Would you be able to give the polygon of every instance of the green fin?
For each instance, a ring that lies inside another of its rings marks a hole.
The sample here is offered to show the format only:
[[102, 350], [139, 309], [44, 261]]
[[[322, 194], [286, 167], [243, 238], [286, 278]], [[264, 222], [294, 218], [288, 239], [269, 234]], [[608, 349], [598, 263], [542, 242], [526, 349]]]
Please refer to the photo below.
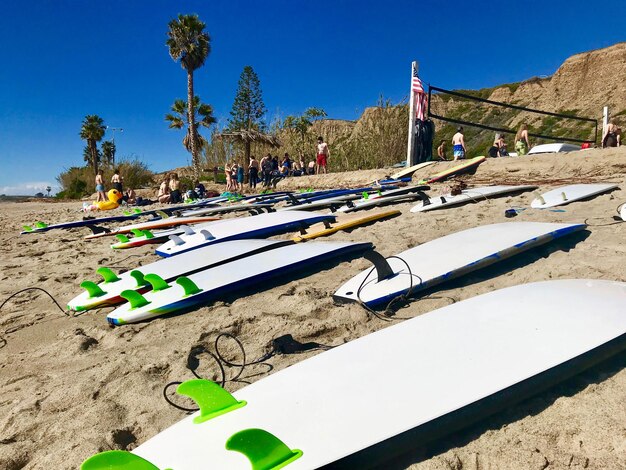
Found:
[[142, 278], [146, 281], [151, 284], [152, 288], [154, 292], [162, 291], [171, 287], [163, 278], [155, 274], [147, 274]]
[[139, 308], [146, 305], [150, 303], [150, 302], [146, 300], [144, 296], [133, 290], [125, 290], [119, 295], [128, 301], [131, 305], [131, 309]]
[[139, 287], [147, 285], [149, 283], [144, 279], [144, 275], [141, 271], [137, 270], [134, 270], [130, 272], [130, 276], [131, 276], [135, 279], [137, 283], [137, 287]]
[[153, 233], [149, 230], [143, 230], [142, 233], [142, 235], [146, 237], [146, 239], [150, 239], [154, 238], [154, 237]]
[[292, 450], [279, 439], [267, 431], [260, 429], [247, 429], [236, 433], [230, 437], [226, 443], [226, 449], [236, 451], [243, 454], [248, 458], [252, 465], [252, 470], [274, 470], [282, 468], [304, 455], [302, 451], [297, 449]]
[[246, 405], [247, 401], [237, 401], [230, 393], [214, 382], [203, 379], [193, 379], [184, 382], [177, 387], [177, 393], [188, 397], [195, 401], [200, 410], [200, 415], [194, 418], [194, 423], [199, 424], [221, 415], [242, 407]]
[[105, 283], [115, 282], [119, 280], [119, 277], [110, 269], [105, 267], [101, 267], [95, 272], [98, 274], [103, 277]]
[[183, 287], [185, 293], [184, 297], [196, 294], [202, 291], [192, 280], [185, 276], [181, 276], [176, 279], [176, 283]]
[[33, 231], [33, 228], [31, 226], [27, 225], [24, 225], [21, 227], [25, 230], [23, 231], [29, 232]]
[[142, 230], [135, 228], [133, 229], [131, 229], [131, 231], [135, 237], [142, 237], [143, 235], [143, 234]]
[[369, 198], [369, 194], [367, 192], [363, 192], [362, 194], [362, 198], [367, 200]]
[[134, 210], [133, 210], [135, 214], [140, 214], [142, 211], [138, 208], [134, 208]]
[[89, 458], [83, 462], [80, 468], [82, 470], [159, 470], [158, 467], [139, 456], [126, 451], [116, 450], [112, 450], [99, 453]]
[[169, 217], [165, 212], [158, 210], [156, 210], [155, 213], [156, 214], [162, 219], [167, 219]]
[[95, 283], [91, 281], [83, 281], [80, 285], [80, 287], [84, 288], [89, 294], [89, 298], [99, 297], [106, 294], [105, 293], [96, 283]]
[[116, 234], [115, 237], [122, 243], [127, 243], [130, 241], [128, 237], [124, 234]]
[[39, 221], [35, 223], [35, 227], [38, 228], [45, 228], [49, 225], [43, 222]]
[[123, 211], [123, 213], [126, 217], [127, 216], [131, 215], [131, 212], [129, 211]]

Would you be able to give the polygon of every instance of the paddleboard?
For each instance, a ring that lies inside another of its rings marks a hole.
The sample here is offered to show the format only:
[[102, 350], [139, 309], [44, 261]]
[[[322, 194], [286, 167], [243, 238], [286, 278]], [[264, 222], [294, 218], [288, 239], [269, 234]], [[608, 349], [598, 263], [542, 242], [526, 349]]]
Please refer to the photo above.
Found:
[[143, 296], [135, 291], [124, 291], [120, 295], [130, 301], [107, 315], [107, 321], [113, 325], [120, 325], [147, 320], [166, 314], [200, 305], [233, 291], [254, 287], [263, 282], [304, 268], [308, 269], [312, 266], [340, 256], [372, 249], [372, 243], [353, 243], [312, 242], [301, 244], [289, 244], [211, 268], [186, 277], [179, 277], [174, 285], [170, 285], [160, 279], [156, 279], [152, 290]]
[[262, 212], [262, 209], [272, 208], [275, 204], [259, 202], [260, 203], [248, 204], [240, 204], [221, 206], [202, 209], [197, 209], [188, 211], [184, 211], [179, 214], [183, 217], [195, 217], [213, 214], [218, 214], [243, 211], [255, 211]]
[[549, 144], [543, 144], [534, 146], [528, 153], [527, 155], [531, 155], [545, 153], [559, 153], [577, 151], [581, 150], [581, 146], [572, 144], [564, 143], [551, 143]]
[[300, 204], [283, 207], [278, 211], [291, 211], [296, 210], [309, 211], [332, 207], [340, 207], [347, 201], [358, 199], [362, 196], [358, 194], [350, 194], [341, 196], [326, 198], [311, 202], [305, 201]]
[[429, 211], [470, 202], [479, 202], [493, 196], [501, 195], [520, 192], [536, 189], [538, 186], [528, 185], [511, 186], [503, 185], [498, 186], [491, 186], [474, 188], [462, 190], [461, 194], [440, 196], [430, 198], [421, 201], [415, 206], [411, 208], [411, 212], [422, 212]]
[[173, 217], [164, 217], [160, 219], [152, 221], [124, 226], [119, 228], [107, 231], [99, 231], [85, 237], [85, 239], [92, 239], [119, 234], [131, 233], [134, 229], [141, 230], [149, 230], [177, 226], [203, 223], [220, 220], [217, 218], [209, 216], [185, 217], [171, 216]]
[[49, 224], [40, 221], [31, 226], [29, 225], [23, 225], [23, 231], [19, 234], [26, 234], [44, 232], [56, 229], [66, 229], [90, 226], [111, 222], [118, 222], [132, 220], [144, 215], [148, 215], [151, 213], [143, 213], [139, 211], [134, 213], [116, 216], [104, 217], [99, 218], [91, 217], [86, 217], [81, 220], [54, 224]]
[[465, 161], [453, 167], [435, 174], [430, 177], [419, 182], [418, 184], [427, 184], [439, 181], [442, 181], [449, 177], [457, 175], [468, 172], [474, 171], [480, 164], [486, 160], [487, 157], [481, 156]]
[[[193, 380], [179, 385], [178, 393], [194, 399], [201, 409], [139, 445], [130, 453], [115, 452], [96, 455], [83, 464], [82, 470], [131, 468], [187, 470], [210, 469], [248, 470], [265, 468], [312, 469], [332, 464], [334, 468], [383, 468], [394, 457], [409, 450], [418, 449], [541, 392], [593, 366], [626, 349], [626, 283], [600, 280], [553, 280], [505, 288], [465, 300], [388, 327], [336, 347], [274, 373], [231, 394], [212, 382]], [[114, 467], [122, 457], [128, 463], [145, 459], [156, 467]], [[381, 370], [385, 377], [393, 377], [393, 389], [381, 392]]]
[[390, 176], [390, 179], [395, 179], [413, 175], [417, 171], [421, 169], [429, 166], [435, 163], [434, 161], [429, 161], [421, 163], [405, 168], [397, 172]]
[[334, 298], [339, 301], [360, 301], [368, 305], [379, 305], [409, 291], [413, 294], [505, 259], [522, 252], [585, 228], [586, 224], [564, 224], [529, 222], [507, 222], [481, 226], [461, 231], [427, 242], [398, 254], [386, 260], [382, 257], [373, 261], [379, 265], [374, 269], [366, 269], [342, 285], [334, 294]]
[[567, 204], [594, 196], [618, 188], [617, 184], [572, 184], [574, 185], [563, 186], [552, 190], [542, 194], [532, 201], [531, 208], [549, 208]]
[[199, 250], [160, 260], [117, 275], [109, 268], [99, 268], [96, 273], [104, 280], [98, 284], [88, 280], [81, 283], [82, 292], [67, 303], [67, 309], [75, 311], [81, 311], [103, 306], [115, 304], [126, 301], [119, 295], [126, 290], [135, 290], [142, 293], [152, 289], [152, 285], [144, 279], [146, 274], [153, 274], [167, 282], [171, 281], [181, 276], [188, 275], [231, 261], [293, 243], [289, 241], [273, 240], [236, 240], [216, 245], [211, 245]]
[[196, 228], [196, 233], [191, 235], [171, 236], [169, 241], [157, 248], [156, 254], [166, 257], [176, 255], [212, 244], [230, 240], [248, 238], [263, 238], [300, 229], [322, 221], [335, 221], [335, 216], [331, 214], [317, 214], [300, 211], [282, 211], [253, 216], [240, 219], [230, 219], [212, 223]]
[[175, 228], [157, 231], [143, 230], [135, 229], [131, 232], [135, 235], [131, 237], [126, 234], [116, 234], [115, 236], [119, 241], [111, 245], [111, 249], [127, 249], [142, 246], [148, 244], [153, 244], [162, 243], [168, 240], [170, 235], [179, 235], [183, 233], [195, 233], [193, 229], [186, 225], [175, 227]]
[[339, 214], [334, 223], [327, 222], [314, 225], [305, 230], [306, 233], [301, 234], [293, 238], [293, 241], [300, 242], [316, 238], [330, 235], [342, 230], [347, 230], [365, 225], [377, 221], [386, 219], [400, 215], [402, 211], [394, 210], [388, 211], [381, 211], [370, 213], [366, 216], [356, 214], [350, 215]]

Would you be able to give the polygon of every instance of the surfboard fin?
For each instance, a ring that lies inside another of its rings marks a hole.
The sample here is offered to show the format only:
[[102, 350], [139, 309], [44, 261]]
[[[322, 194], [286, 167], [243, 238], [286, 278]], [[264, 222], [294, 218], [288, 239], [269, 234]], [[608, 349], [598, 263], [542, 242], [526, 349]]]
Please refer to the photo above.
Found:
[[565, 192], [561, 192], [561, 196], [564, 202], [568, 200], [568, 198], [566, 196]]
[[243, 454], [248, 458], [252, 465], [252, 470], [276, 470], [284, 467], [302, 456], [303, 452], [298, 449], [291, 449], [277, 437], [265, 430], [252, 428], [243, 430], [232, 435], [226, 443], [226, 449], [239, 452]]
[[47, 226], [49, 225], [43, 222], [39, 221], [35, 223], [35, 227], [40, 229], [49, 227]]
[[27, 225], [23, 225], [22, 227], [25, 232], [30, 232], [34, 230], [31, 226]]
[[193, 379], [184, 382], [177, 387], [177, 393], [191, 398], [197, 405], [200, 409], [200, 415], [193, 420], [196, 425], [207, 421], [211, 419], [242, 407], [246, 405], [246, 401], [239, 401], [233, 397], [230, 393], [217, 384], [211, 381], [203, 379]]
[[388, 262], [386, 258], [379, 253], [374, 250], [371, 250], [364, 253], [364, 258], [373, 263], [378, 277], [377, 282], [380, 282], [391, 277], [395, 274]]
[[184, 297], [196, 294], [202, 291], [192, 280], [185, 276], [181, 276], [175, 280], [176, 283], [183, 287], [185, 293]]
[[137, 292], [133, 290], [125, 290], [119, 295], [129, 302], [131, 306], [131, 310], [137, 308], [147, 305], [150, 303], [144, 296]]
[[110, 283], [115, 282], [120, 280], [120, 278], [110, 269], [105, 267], [101, 267], [95, 272], [98, 274], [103, 278], [105, 283]]
[[127, 243], [130, 241], [128, 237], [124, 234], [116, 234], [115, 236], [119, 241], [119, 242], [123, 243]]
[[135, 280], [137, 284], [137, 288], [146, 285], [148, 282], [144, 279], [144, 275], [141, 271], [137, 270], [134, 270], [130, 272], [130, 276], [132, 276]]
[[131, 229], [131, 231], [135, 237], [140, 237], [144, 235], [142, 231], [142, 230], [135, 228], [133, 229]]
[[161, 291], [167, 289], [171, 287], [163, 278], [155, 274], [147, 274], [142, 278], [146, 281], [152, 286], [152, 290], [155, 292]]
[[192, 228], [187, 225], [183, 225], [179, 227], [184, 231], [184, 233], [187, 235], [192, 235], [196, 233]]
[[185, 242], [182, 238], [177, 235], [170, 235], [168, 238], [173, 242], [175, 246], [179, 246], [184, 244]]
[[82, 463], [80, 470], [159, 470], [159, 468], [148, 461], [137, 455], [127, 451], [116, 450], [112, 450], [99, 453], [89, 458]]
[[88, 293], [90, 298], [101, 297], [99, 296], [105, 295], [105, 291], [104, 291], [95, 283], [91, 281], [83, 281], [80, 285], [80, 287], [85, 289]]
[[154, 237], [153, 233], [149, 230], [142, 230], [141, 232], [143, 237], [144, 236], [146, 239], [150, 239], [154, 238]]
[[204, 236], [205, 240], [209, 241], [210, 240], [214, 240], [216, 237], [211, 234], [208, 230], [204, 230], [204, 229], [199, 232]]
[[542, 197], [543, 196], [536, 191], [533, 191], [532, 193], [535, 197], [537, 199], [540, 201], [541, 205], [545, 205], [546, 204], [545, 199]]
[[169, 218], [168, 214], [161, 210], [157, 210], [153, 212], [161, 218], [161, 219], [165, 219]]
[[141, 212], [141, 209], [138, 208], [134, 208], [133, 210], [135, 214], [141, 214], [142, 210]]

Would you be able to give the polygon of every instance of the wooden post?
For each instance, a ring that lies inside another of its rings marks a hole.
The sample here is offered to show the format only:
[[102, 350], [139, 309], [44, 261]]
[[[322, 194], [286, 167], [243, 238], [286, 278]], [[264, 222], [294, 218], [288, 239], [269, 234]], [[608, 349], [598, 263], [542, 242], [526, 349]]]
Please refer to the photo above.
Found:
[[[608, 106], [604, 106], [603, 111], [603, 119], [602, 132], [601, 139], [605, 136], [607, 127], [609, 122], [609, 110]], [[601, 147], [602, 145], [602, 139], [601, 141]]]
[[419, 66], [417, 61], [413, 61], [411, 68], [411, 75], [410, 80], [411, 86], [409, 98], [409, 127], [408, 138], [407, 155], [406, 166], [407, 168], [416, 164], [413, 157], [414, 151], [415, 118], [415, 98], [412, 83], [414, 74], [417, 74]]

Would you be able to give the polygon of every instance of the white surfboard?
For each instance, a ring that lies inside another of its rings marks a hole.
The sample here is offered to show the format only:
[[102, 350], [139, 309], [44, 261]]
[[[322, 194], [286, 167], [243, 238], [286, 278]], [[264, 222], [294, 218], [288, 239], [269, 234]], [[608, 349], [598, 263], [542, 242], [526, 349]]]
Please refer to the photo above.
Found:
[[[111, 324], [116, 325], [147, 320], [158, 316], [199, 305], [215, 299], [228, 292], [254, 286], [262, 282], [301, 268], [307, 268], [311, 266], [348, 253], [371, 249], [372, 243], [308, 242], [296, 244], [288, 244], [263, 252], [211, 268], [191, 275], [183, 281], [179, 279], [168, 287], [164, 286], [160, 289], [156, 286], [142, 298], [137, 297], [137, 302], [130, 298], [128, 303], [122, 305], [107, 315], [107, 321]], [[204, 249], [194, 251], [200, 252]]]
[[337, 209], [337, 212], [348, 213], [373, 207], [383, 206], [388, 204], [412, 201], [424, 197], [423, 193], [408, 193], [396, 195], [386, 195], [383, 197], [372, 198], [370, 199], [351, 202]]
[[428, 162], [423, 162], [401, 170], [395, 173], [388, 178], [391, 179], [398, 179], [406, 176], [410, 176], [417, 171], [421, 169], [436, 163], [435, 161], [426, 161]]
[[594, 196], [618, 188], [617, 184], [575, 184], [561, 187], [560, 187], [542, 194], [532, 201], [531, 208], [549, 208], [567, 204]]
[[143, 279], [146, 274], [156, 274], [167, 282], [171, 281], [180, 276], [187, 275], [230, 261], [288, 244], [293, 242], [277, 240], [234, 240], [215, 245], [210, 245], [201, 249], [174, 257], [159, 260], [120, 274], [113, 273], [109, 268], [100, 268], [97, 272], [104, 280], [98, 284], [88, 281], [80, 283], [84, 291], [68, 302], [67, 306], [69, 310], [81, 311], [103, 306], [126, 302], [120, 295], [124, 290], [135, 290], [139, 292], [146, 292], [152, 288], [150, 284]]
[[204, 215], [219, 214], [243, 211], [251, 211], [256, 210], [261, 211], [265, 209], [273, 207], [274, 204], [270, 203], [256, 203], [252, 204], [248, 203], [242, 203], [240, 204], [219, 206], [215, 207], [196, 209], [182, 212], [180, 216], [187, 217], [194, 217]]
[[549, 144], [543, 144], [534, 146], [528, 153], [528, 155], [532, 155], [546, 153], [559, 153], [577, 151], [581, 150], [581, 146], [579, 145], [564, 143], [551, 143]]
[[[333, 296], [340, 301], [361, 301], [368, 305], [379, 305], [411, 290], [412, 294], [443, 282], [461, 276], [557, 238], [585, 228], [585, 224], [564, 224], [529, 222], [506, 222], [495, 224], [485, 225], [458, 232], [427, 242], [398, 254], [388, 260], [388, 264], [376, 269], [370, 268], [355, 276], [340, 287]], [[411, 278], [407, 264], [410, 268]]]
[[350, 194], [341, 196], [327, 198], [311, 202], [303, 202], [302, 204], [289, 206], [279, 209], [279, 211], [291, 211], [295, 210], [308, 211], [316, 210], [331, 207], [339, 207], [347, 201], [349, 201], [361, 198], [361, 195], [357, 194]]
[[235, 239], [254, 238], [262, 238], [299, 229], [323, 221], [334, 221], [335, 216], [327, 214], [326, 215], [314, 214], [302, 211], [281, 211], [242, 218], [222, 220], [215, 223], [210, 223], [196, 229], [197, 233], [190, 235], [172, 236], [169, 241], [157, 248], [156, 254], [165, 257], [172, 256], [212, 244]]
[[504, 185], [498, 186], [491, 186], [474, 188], [462, 190], [461, 194], [455, 195], [447, 195], [434, 197], [430, 198], [426, 201], [421, 201], [411, 209], [412, 213], [429, 211], [470, 202], [478, 202], [494, 196], [526, 191], [536, 189], [538, 186], [528, 185], [520, 185], [516, 186]]
[[620, 213], [620, 217], [621, 217], [623, 221], [626, 221], [626, 203], [625, 203], [621, 205], [619, 213]]
[[[554, 280], [505, 288], [456, 303], [380, 330], [276, 372], [233, 393], [231, 402], [211, 417], [209, 406], [183, 419], [137, 447], [129, 457], [140, 456], [161, 469], [189, 470], [210, 469], [250, 470], [252, 464], [246, 457], [248, 446], [241, 442], [244, 435], [250, 437], [248, 445], [258, 444], [257, 454], [276, 449], [247, 429], [259, 429], [270, 433], [286, 445], [272, 458], [268, 457], [263, 468], [312, 469], [335, 463], [345, 469], [382, 466], [396, 455], [447, 435], [542, 391], [626, 349], [626, 283], [598, 280]], [[193, 381], [181, 386], [185, 394], [206, 402], [224, 392], [220, 387], [200, 389], [206, 382]], [[84, 465], [83, 470], [104, 469], [108, 454], [100, 454]], [[386, 388], [380, 374], [393, 378], [393, 389]]]

